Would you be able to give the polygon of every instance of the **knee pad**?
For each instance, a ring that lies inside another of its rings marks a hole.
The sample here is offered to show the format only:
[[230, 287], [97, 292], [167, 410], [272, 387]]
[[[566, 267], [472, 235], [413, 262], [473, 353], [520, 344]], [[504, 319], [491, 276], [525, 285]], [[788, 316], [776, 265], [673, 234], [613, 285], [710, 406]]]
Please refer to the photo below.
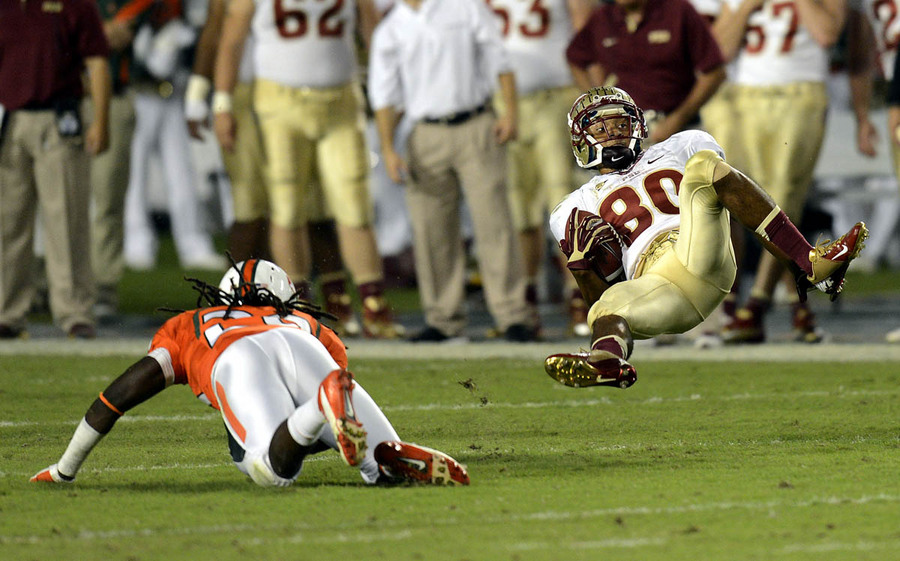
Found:
[[698, 181], [712, 185], [713, 181], [713, 174], [716, 169], [716, 164], [723, 161], [716, 153], [711, 150], [701, 150], [689, 158], [684, 167], [684, 180]]
[[722, 208], [715, 186], [717, 165], [721, 164], [730, 173], [731, 169], [718, 154], [711, 150], [707, 149], [698, 152], [689, 159], [685, 166], [685, 172], [679, 188], [679, 198], [683, 205], [692, 200], [702, 201], [703, 204], [711, 208]]
[[696, 183], [712, 185], [714, 181], [714, 172], [717, 164], [724, 161], [721, 157], [712, 150], [705, 149], [699, 151], [690, 158], [685, 166], [685, 174], [682, 182]]

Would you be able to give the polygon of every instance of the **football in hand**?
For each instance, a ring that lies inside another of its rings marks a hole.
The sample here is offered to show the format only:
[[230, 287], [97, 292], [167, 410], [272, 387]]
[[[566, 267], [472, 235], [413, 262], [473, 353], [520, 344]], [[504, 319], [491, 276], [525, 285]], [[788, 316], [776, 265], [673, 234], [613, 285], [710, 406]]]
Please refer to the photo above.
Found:
[[602, 242], [596, 245], [594, 254], [591, 260], [591, 267], [595, 273], [611, 285], [625, 279], [624, 275], [623, 254], [621, 244], [615, 239], [610, 239]]
[[564, 239], [559, 241], [560, 248], [568, 259], [567, 266], [572, 271], [590, 270], [611, 285], [624, 279], [623, 249], [613, 226], [594, 213], [581, 209], [573, 208], [567, 220]]

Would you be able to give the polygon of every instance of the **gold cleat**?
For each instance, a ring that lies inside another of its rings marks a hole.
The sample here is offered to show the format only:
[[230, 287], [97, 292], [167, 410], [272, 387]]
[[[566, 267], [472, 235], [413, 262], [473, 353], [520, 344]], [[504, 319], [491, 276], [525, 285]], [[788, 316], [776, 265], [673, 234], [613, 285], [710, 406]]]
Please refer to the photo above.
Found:
[[809, 258], [813, 273], [805, 278], [811, 290], [812, 285], [830, 296], [833, 302], [842, 291], [845, 275], [851, 261], [858, 257], [868, 236], [868, 230], [864, 222], [858, 222], [845, 234], [835, 241], [827, 241], [819, 243], [810, 251]]
[[625, 360], [610, 353], [599, 351], [593, 351], [594, 360], [590, 353], [558, 354], [549, 356], [545, 360], [545, 370], [550, 377], [567, 386], [572, 387], [605, 386], [626, 389], [636, 382], [636, 369]]

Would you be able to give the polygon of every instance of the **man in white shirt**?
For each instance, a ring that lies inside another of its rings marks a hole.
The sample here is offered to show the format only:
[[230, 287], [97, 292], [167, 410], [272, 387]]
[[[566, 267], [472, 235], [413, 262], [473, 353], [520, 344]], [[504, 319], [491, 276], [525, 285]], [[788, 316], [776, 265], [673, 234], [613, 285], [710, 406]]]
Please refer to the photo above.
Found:
[[[414, 251], [420, 294], [427, 326], [411, 340], [439, 342], [460, 336], [466, 324], [464, 290], [466, 257], [460, 233], [460, 209], [464, 196], [471, 215], [487, 305], [497, 327], [511, 341], [531, 341], [536, 335], [525, 299], [525, 277], [507, 198], [504, 144], [516, 137], [517, 109], [515, 81], [496, 21], [483, 0], [406, 0], [397, 2], [375, 31], [370, 56], [368, 93], [376, 118], [386, 171], [394, 181], [406, 180], [408, 205], [414, 232]], [[408, 162], [393, 149], [399, 110], [416, 122], [408, 141]], [[507, 111], [495, 118], [489, 104], [497, 82]]]

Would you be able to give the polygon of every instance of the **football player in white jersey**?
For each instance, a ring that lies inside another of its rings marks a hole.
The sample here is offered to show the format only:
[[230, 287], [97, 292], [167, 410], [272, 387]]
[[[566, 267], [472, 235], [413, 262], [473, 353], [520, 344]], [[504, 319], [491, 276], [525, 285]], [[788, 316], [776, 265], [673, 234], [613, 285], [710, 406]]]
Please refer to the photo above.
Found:
[[[760, 183], [792, 220], [799, 224], [824, 136], [828, 102], [825, 83], [828, 75], [828, 48], [837, 41], [843, 28], [846, 14], [846, 0], [728, 0], [729, 10], [722, 15], [725, 28], [718, 37], [726, 60], [734, 60], [734, 106], [741, 133], [747, 173]], [[765, 340], [763, 318], [770, 306], [775, 287], [784, 274], [784, 269], [772, 255], [763, 251], [749, 298], [723, 332], [724, 341], [735, 343], [757, 343]], [[822, 333], [816, 328], [812, 311], [803, 303], [795, 300], [792, 307], [792, 322], [797, 341], [813, 343], [821, 341]]]
[[294, 279], [309, 279], [312, 267], [308, 222], [311, 216], [306, 204], [311, 182], [319, 181], [328, 206], [337, 224], [340, 252], [356, 284], [363, 307], [363, 332], [370, 337], [394, 338], [402, 335], [403, 327], [395, 323], [384, 296], [383, 269], [372, 226], [373, 214], [369, 193], [369, 156], [364, 136], [365, 124], [355, 42], [358, 33], [367, 45], [379, 15], [372, 0], [332, 0], [284, 3], [279, 0], [230, 0], [215, 65], [215, 90], [212, 103], [215, 130], [223, 149], [229, 150], [234, 142], [233, 96], [243, 44], [251, 32], [254, 40], [254, 101], [268, 163], [270, 246], [273, 258], [283, 264]]
[[592, 304], [588, 318], [593, 332], [590, 352], [552, 355], [545, 360], [546, 373], [561, 383], [575, 387], [595, 385], [627, 387], [636, 381], [636, 370], [628, 361], [635, 339], [644, 339], [667, 333], [682, 333], [696, 326], [719, 305], [733, 284], [736, 265], [730, 238], [730, 213], [757, 236], [765, 248], [783, 259], [796, 278], [798, 294], [804, 299], [813, 286], [835, 298], [840, 294], [849, 262], [858, 256], [868, 232], [861, 221], [838, 240], [812, 247], [769, 195], [745, 175], [724, 161], [721, 148], [707, 132], [693, 130], [681, 132], [643, 151], [641, 145], [648, 133], [643, 113], [627, 93], [616, 87], [593, 88], [577, 99], [569, 114], [573, 149], [579, 166], [597, 170], [598, 175], [566, 198], [551, 214], [550, 226], [587, 301]]
[[[248, 37], [245, 42], [233, 96], [233, 115], [236, 130], [232, 150], [222, 150], [224, 165], [230, 179], [234, 219], [229, 228], [227, 248], [235, 260], [268, 256], [269, 208], [265, 158], [257, 116], [253, 106], [253, 37]], [[347, 292], [347, 275], [339, 252], [334, 249], [339, 244], [335, 224], [327, 209], [320, 185], [316, 183], [308, 189], [308, 211], [311, 252], [326, 311], [337, 318], [335, 328], [342, 336], [353, 337], [361, 334], [361, 328], [355, 317], [351, 297]], [[206, 20], [197, 43], [192, 74], [189, 80], [185, 100], [185, 113], [191, 137], [203, 140], [202, 129], [208, 127], [209, 108], [207, 99], [211, 89], [214, 65], [227, 5], [227, 0], [209, 0]], [[311, 292], [311, 287], [298, 283], [304, 291]]]
[[[593, 6], [591, 0], [539, 0], [535, 2], [523, 2], [515, 0], [487, 0], [502, 25], [503, 39], [512, 63], [517, 86], [519, 113], [530, 117], [520, 123], [517, 139], [508, 146], [509, 192], [513, 221], [518, 233], [528, 280], [526, 296], [530, 305], [536, 308], [538, 301], [538, 279], [545, 254], [544, 222], [546, 213], [567, 194], [576, 182], [567, 142], [567, 131], [561, 118], [568, 110], [578, 93], [565, 58], [565, 50], [574, 32], [581, 28], [589, 16]], [[570, 317], [570, 330], [581, 337], [590, 334], [586, 319], [587, 307], [571, 277], [567, 276], [566, 287]], [[499, 113], [503, 113], [502, 98], [497, 95], [495, 100]]]

